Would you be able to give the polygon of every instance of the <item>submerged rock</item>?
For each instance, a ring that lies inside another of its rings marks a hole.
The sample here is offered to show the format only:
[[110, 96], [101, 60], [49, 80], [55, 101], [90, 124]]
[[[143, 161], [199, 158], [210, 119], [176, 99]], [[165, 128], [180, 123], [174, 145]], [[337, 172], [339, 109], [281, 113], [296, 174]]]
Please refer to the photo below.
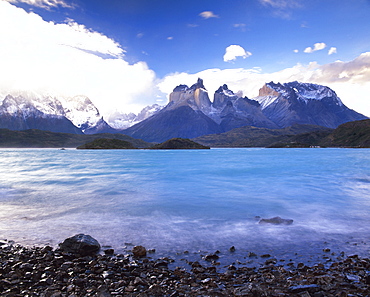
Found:
[[100, 248], [100, 245], [98, 241], [89, 235], [82, 234], [78, 234], [76, 235], [71, 237], [64, 240], [64, 242], [59, 245], [61, 250], [65, 252], [66, 252], [83, 256], [94, 255], [99, 252]]
[[289, 225], [293, 224], [293, 220], [291, 219], [284, 219], [278, 216], [268, 219], [260, 219], [259, 224], [265, 224], [282, 225]]

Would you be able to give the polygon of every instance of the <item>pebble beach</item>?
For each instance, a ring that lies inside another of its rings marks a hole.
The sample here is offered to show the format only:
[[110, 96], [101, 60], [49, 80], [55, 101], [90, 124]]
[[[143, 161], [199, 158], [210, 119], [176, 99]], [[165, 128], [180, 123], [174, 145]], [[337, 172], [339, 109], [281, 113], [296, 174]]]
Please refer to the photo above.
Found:
[[[370, 259], [355, 255], [339, 257], [329, 263], [317, 263], [312, 266], [297, 262], [287, 266], [271, 255], [264, 255], [264, 264], [257, 267], [246, 267], [230, 263], [221, 269], [218, 252], [204, 255], [201, 262], [188, 260], [185, 266], [168, 257], [154, 258], [155, 250], [147, 253], [143, 247], [135, 247], [126, 254], [116, 254], [113, 249], [102, 249], [98, 254], [80, 255], [49, 246], [39, 247], [25, 247], [9, 241], [2, 241], [0, 247], [0, 288], [1, 296], [30, 296], [61, 297], [98, 296], [103, 297], [118, 296], [299, 296], [303, 297], [340, 296], [370, 296]], [[229, 252], [233, 252], [232, 246]]]

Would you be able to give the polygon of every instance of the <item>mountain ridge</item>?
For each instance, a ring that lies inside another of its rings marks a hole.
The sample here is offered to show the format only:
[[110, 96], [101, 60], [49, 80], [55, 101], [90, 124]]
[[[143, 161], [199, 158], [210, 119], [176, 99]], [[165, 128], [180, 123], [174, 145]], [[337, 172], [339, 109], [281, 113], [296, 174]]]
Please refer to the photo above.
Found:
[[308, 83], [292, 82], [283, 84], [270, 82], [265, 84], [259, 91], [259, 96], [250, 99], [230, 90], [226, 84], [222, 85], [215, 93], [213, 103], [209, 98], [202, 79], [198, 78], [197, 82], [190, 87], [186, 85], [178, 85], [169, 96], [169, 103], [164, 108], [145, 120], [121, 132], [130, 136], [148, 141], [160, 142], [173, 137], [194, 138], [204, 135], [226, 132], [238, 127], [249, 126], [272, 129], [284, 128], [297, 124], [305, 124], [335, 128], [344, 122], [367, 119], [367, 117], [346, 107], [333, 90], [325, 86]]
[[[109, 125], [100, 114], [98, 109], [88, 97], [82, 95], [71, 97], [58, 97], [22, 92], [7, 95], [0, 104], [0, 127], [15, 130], [38, 129], [59, 132], [81, 134], [112, 133], [120, 133], [151, 142], [162, 142], [172, 138], [196, 138], [204, 135], [221, 133], [245, 126], [273, 129], [285, 128], [297, 124], [307, 124], [335, 128], [346, 122], [367, 119], [367, 117], [345, 106], [333, 90], [325, 86], [309, 83], [303, 83], [295, 81], [281, 84], [272, 82], [264, 84], [259, 91], [259, 96], [252, 98], [244, 97], [240, 91], [235, 93], [225, 84], [221, 86], [215, 91], [212, 102], [202, 79], [198, 78], [197, 82], [189, 87], [185, 85], [179, 85], [175, 87], [170, 95], [168, 104], [163, 107], [156, 104], [144, 108], [138, 115], [115, 113], [110, 116], [110, 121], [114, 126]], [[123, 129], [115, 129], [126, 125], [130, 127]]]

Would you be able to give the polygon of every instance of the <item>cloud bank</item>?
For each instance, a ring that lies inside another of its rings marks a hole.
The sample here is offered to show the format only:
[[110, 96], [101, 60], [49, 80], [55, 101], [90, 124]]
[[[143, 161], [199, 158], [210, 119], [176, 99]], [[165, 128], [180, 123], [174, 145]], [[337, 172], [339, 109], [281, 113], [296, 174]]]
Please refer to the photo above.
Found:
[[66, 2], [62, 0], [4, 0], [11, 3], [24, 3], [29, 5], [46, 9], [55, 8], [59, 6], [61, 7], [68, 8], [74, 8], [74, 6], [69, 4]]
[[[125, 52], [120, 45], [112, 39], [71, 20], [61, 24], [45, 21], [35, 13], [28, 13], [6, 1], [0, 0], [0, 41], [7, 46], [0, 46], [0, 62], [2, 74], [0, 78], [0, 101], [9, 93], [20, 91], [32, 91], [38, 93], [67, 96], [86, 95], [91, 99], [105, 117], [117, 110], [124, 113], [137, 112], [142, 108], [155, 102], [158, 95], [169, 95], [178, 84], [192, 85], [199, 77], [203, 78], [211, 98], [218, 87], [226, 83], [235, 92], [241, 90], [245, 96], [252, 98], [258, 95], [258, 90], [268, 81], [280, 82], [301, 81], [326, 85], [335, 90], [345, 104], [349, 107], [370, 117], [370, 52], [363, 53], [351, 61], [338, 61], [323, 65], [313, 62], [306, 65], [299, 64], [276, 72], [268, 73], [259, 68], [247, 69], [207, 69], [194, 74], [184, 73], [172, 73], [158, 81], [154, 72], [143, 61], [131, 65], [125, 61]], [[239, 57], [245, 58], [252, 55], [239, 45], [230, 45], [223, 58], [227, 62], [233, 61]], [[50, 6], [63, 4], [63, 0], [22, 0], [22, 1], [43, 3]], [[327, 48], [325, 43], [317, 43], [310, 49], [313, 51]], [[330, 47], [328, 54], [336, 54], [336, 48]], [[269, 1], [273, 3], [284, 5], [281, 1]]]
[[[143, 61], [132, 65], [124, 60], [124, 51], [118, 43], [103, 34], [89, 29], [71, 20], [61, 24], [44, 21], [38, 14], [29, 13], [6, 2], [0, 0], [0, 34], [1, 42], [7, 46], [0, 46], [0, 63], [3, 75], [0, 80], [0, 92], [2, 96], [13, 91], [30, 91], [55, 95], [72, 96], [82, 94], [88, 96], [96, 105], [103, 115], [112, 112], [116, 109], [121, 112], [132, 111], [137, 111], [144, 105], [151, 103], [153, 97], [155, 74]], [[28, 2], [63, 3], [58, 0], [49, 0], [45, 1], [27, 0]]]

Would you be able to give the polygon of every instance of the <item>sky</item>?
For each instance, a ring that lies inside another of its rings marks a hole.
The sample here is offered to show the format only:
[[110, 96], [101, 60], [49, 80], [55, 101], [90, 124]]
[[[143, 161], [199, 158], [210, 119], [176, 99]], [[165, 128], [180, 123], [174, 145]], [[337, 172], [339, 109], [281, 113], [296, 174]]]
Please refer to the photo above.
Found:
[[165, 0], [0, 0], [0, 98], [17, 91], [29, 91], [56, 96], [87, 95], [107, 120], [113, 112], [138, 112], [144, 107], [155, 103], [167, 105], [169, 93], [179, 84], [193, 85], [198, 77], [202, 78], [212, 101], [214, 90], [226, 83], [233, 92], [241, 91], [249, 98], [255, 97], [264, 83], [272, 81], [281, 83], [296, 81], [321, 84], [331, 87], [347, 106], [370, 117], [370, 9], [370, 0], [189, 0], [185, 1]]

